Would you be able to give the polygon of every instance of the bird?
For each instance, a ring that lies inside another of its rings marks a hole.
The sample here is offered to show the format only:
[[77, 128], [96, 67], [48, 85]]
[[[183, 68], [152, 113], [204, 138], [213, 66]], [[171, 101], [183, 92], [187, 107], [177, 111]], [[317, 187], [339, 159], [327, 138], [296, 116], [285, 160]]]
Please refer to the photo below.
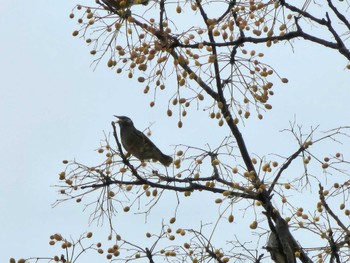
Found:
[[145, 135], [140, 131], [136, 129], [132, 121], [129, 117], [124, 116], [120, 116], [114, 115], [118, 119], [117, 123], [119, 124], [120, 128], [120, 135], [122, 144], [125, 150], [137, 158], [141, 161], [152, 159], [154, 161], [158, 161], [165, 166], [169, 166], [173, 161], [173, 157], [163, 154], [151, 140]]
[[147, 5], [149, 2], [149, 0], [102, 0], [103, 3], [112, 11], [117, 13], [122, 10], [129, 9], [131, 6], [136, 5]]

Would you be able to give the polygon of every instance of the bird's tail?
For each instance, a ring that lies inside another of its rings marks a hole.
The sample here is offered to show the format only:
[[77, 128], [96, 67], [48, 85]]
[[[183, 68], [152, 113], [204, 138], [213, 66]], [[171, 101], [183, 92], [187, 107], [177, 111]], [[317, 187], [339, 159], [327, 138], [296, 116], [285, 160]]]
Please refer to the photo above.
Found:
[[170, 156], [163, 154], [161, 154], [161, 158], [159, 160], [164, 166], [168, 166], [173, 162], [173, 158]]

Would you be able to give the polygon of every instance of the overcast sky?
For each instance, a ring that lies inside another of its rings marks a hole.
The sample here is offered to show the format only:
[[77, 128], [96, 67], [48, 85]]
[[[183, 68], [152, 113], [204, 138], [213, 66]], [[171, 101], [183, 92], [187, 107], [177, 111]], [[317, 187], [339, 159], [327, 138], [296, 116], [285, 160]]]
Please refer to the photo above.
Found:
[[[2, 124], [0, 131], [1, 188], [0, 193], [0, 262], [6, 262], [10, 257], [51, 256], [54, 250], [48, 245], [50, 233], [61, 232], [68, 236], [77, 237], [88, 228], [88, 213], [82, 213], [83, 206], [64, 204], [56, 208], [51, 208], [51, 204], [59, 197], [51, 186], [58, 182], [58, 174], [64, 167], [61, 160], [75, 158], [87, 163], [93, 163], [95, 152], [104, 136], [104, 132], [110, 132], [113, 114], [127, 115], [133, 118], [136, 126], [142, 130], [152, 123], [153, 138], [166, 153], [172, 153], [174, 144], [185, 143], [203, 147], [212, 133], [218, 130], [217, 125], [213, 125], [215, 131], [185, 120], [184, 129], [177, 129], [176, 119], [170, 119], [165, 115], [166, 104], [154, 109], [148, 106], [152, 98], [143, 95], [143, 87], [102, 65], [94, 71], [90, 65], [93, 59], [83, 41], [70, 35], [77, 25], [67, 17], [75, 2], [46, 0], [24, 1], [0, 1], [0, 36], [0, 70], [1, 74], [0, 95], [0, 119]], [[279, 135], [278, 131], [289, 126], [288, 122], [295, 118], [306, 127], [320, 124], [323, 130], [343, 125], [349, 125], [350, 104], [348, 100], [349, 96], [350, 72], [343, 69], [346, 65], [345, 59], [335, 52], [302, 42], [295, 44], [294, 54], [287, 44], [286, 49], [269, 53], [275, 68], [290, 80], [288, 84], [276, 87], [272, 111], [265, 115], [264, 121], [249, 120], [242, 128], [251, 152], [267, 154], [279, 150], [277, 146], [285, 143], [287, 136]], [[191, 115], [202, 124], [212, 123], [200, 109]], [[156, 218], [171, 218], [171, 213], [157, 211]], [[291, 137], [287, 147], [292, 151], [293, 142]], [[101, 233], [107, 232], [107, 228], [98, 228]], [[277, 148], [266, 149], [273, 145]], [[228, 132], [219, 130], [224, 135]]]

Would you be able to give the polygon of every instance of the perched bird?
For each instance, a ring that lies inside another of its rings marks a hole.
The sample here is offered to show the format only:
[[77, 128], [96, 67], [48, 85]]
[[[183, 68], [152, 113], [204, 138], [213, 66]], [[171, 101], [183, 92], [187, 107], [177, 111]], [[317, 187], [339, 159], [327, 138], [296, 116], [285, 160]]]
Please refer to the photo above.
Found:
[[111, 11], [116, 12], [120, 11], [121, 10], [127, 9], [134, 5], [147, 5], [149, 1], [150, 0], [102, 0], [102, 1]]
[[119, 119], [117, 122], [120, 127], [120, 131], [121, 141], [124, 148], [128, 152], [137, 158], [142, 161], [144, 160], [151, 159], [155, 161], [159, 161], [161, 163], [165, 166], [169, 166], [172, 162], [173, 158], [167, 155], [163, 154], [149, 138], [140, 131], [135, 128], [133, 123], [131, 119], [125, 116], [119, 116], [113, 115]]
[[[267, 243], [266, 249], [270, 252], [272, 260], [277, 263], [296, 263], [296, 261], [293, 247], [291, 246], [292, 242], [288, 233], [288, 223], [281, 218], [277, 217], [276, 219], [276, 223], [272, 230]], [[273, 223], [269, 218], [269, 225]]]

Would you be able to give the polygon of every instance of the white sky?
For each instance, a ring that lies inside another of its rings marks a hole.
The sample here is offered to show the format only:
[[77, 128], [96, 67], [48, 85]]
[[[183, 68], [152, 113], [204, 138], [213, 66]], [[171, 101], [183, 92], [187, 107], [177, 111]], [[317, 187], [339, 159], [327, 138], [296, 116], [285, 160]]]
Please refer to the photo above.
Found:
[[[149, 105], [151, 98], [143, 94], [143, 87], [121, 75], [117, 75], [102, 64], [94, 71], [90, 65], [92, 58], [84, 42], [70, 35], [75, 28], [75, 22], [67, 18], [74, 2], [49, 0], [23, 1], [0, 1], [0, 35], [2, 39], [0, 43], [1, 57], [0, 61], [1, 83], [0, 88], [1, 152], [0, 229], [0, 262], [7, 262], [9, 258], [53, 255], [53, 250], [48, 244], [50, 234], [57, 232], [76, 238], [88, 228], [88, 213], [82, 213], [83, 206], [66, 204], [53, 209], [51, 205], [58, 197], [51, 185], [56, 184], [59, 172], [63, 169], [62, 160], [76, 158], [88, 163], [94, 160], [94, 152], [103, 136], [103, 132], [111, 132], [112, 114], [128, 115], [133, 118], [136, 127], [142, 130], [152, 123], [153, 138], [164, 152], [171, 153], [173, 144], [185, 143], [203, 147], [213, 134], [226, 134], [227, 130], [220, 130], [216, 124], [204, 129], [196, 121], [184, 121], [184, 129], [177, 129], [176, 119], [166, 117], [164, 105], [150, 109]], [[250, 152], [266, 154], [276, 152], [287, 154], [296, 149], [291, 138], [280, 134], [279, 130], [288, 127], [288, 123], [296, 114], [297, 121], [306, 127], [321, 124], [322, 130], [349, 124], [350, 103], [348, 103], [350, 78], [349, 71], [344, 70], [346, 60], [335, 52], [303, 42], [295, 45], [294, 55], [290, 48], [269, 53], [274, 66], [284, 76], [289, 77], [289, 84], [276, 87], [272, 111], [265, 115], [264, 121], [248, 120], [243, 130]], [[214, 123], [206, 118], [207, 114], [200, 111], [191, 115], [203, 125]], [[169, 219], [173, 214], [168, 211], [155, 211], [154, 220]], [[290, 142], [285, 149], [280, 149], [286, 139]], [[106, 228], [98, 228], [105, 238]], [[192, 202], [201, 201], [198, 193]], [[122, 223], [123, 216], [116, 218]]]

